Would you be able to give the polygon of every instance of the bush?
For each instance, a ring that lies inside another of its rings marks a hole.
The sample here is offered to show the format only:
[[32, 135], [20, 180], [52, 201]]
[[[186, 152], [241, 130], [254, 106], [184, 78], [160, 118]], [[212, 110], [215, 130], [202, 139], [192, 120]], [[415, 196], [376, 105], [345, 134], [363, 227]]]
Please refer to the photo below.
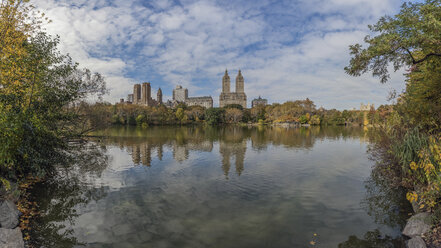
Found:
[[[428, 137], [426, 145], [417, 150], [417, 157], [406, 166], [408, 169], [407, 176], [404, 181], [404, 184], [414, 189], [407, 193], [407, 199], [411, 202], [416, 202], [423, 209], [432, 210], [436, 208], [440, 208], [441, 198], [441, 193], [440, 189], [441, 185], [441, 177], [440, 173], [441, 167], [441, 139], [432, 137]], [[424, 144], [423, 142], [416, 145]]]

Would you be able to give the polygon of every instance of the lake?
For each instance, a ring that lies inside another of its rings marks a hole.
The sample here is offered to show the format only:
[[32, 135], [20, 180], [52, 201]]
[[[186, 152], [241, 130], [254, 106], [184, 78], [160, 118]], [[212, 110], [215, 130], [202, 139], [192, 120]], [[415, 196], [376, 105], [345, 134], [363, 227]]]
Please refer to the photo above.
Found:
[[33, 192], [42, 214], [36, 220], [32, 231], [33, 243], [38, 246], [55, 247], [76, 247], [82, 244], [88, 247], [266, 247], [400, 247], [402, 243], [400, 230], [407, 214], [405, 206], [396, 192], [385, 192], [371, 177], [372, 166], [376, 163], [368, 158], [368, 133], [359, 127], [320, 127], [298, 128], [266, 127], [205, 127], [150, 127], [145, 129], [132, 127], [114, 127], [94, 134], [105, 137], [92, 139], [81, 150], [90, 150], [71, 171], [61, 173], [58, 179], [37, 185]]

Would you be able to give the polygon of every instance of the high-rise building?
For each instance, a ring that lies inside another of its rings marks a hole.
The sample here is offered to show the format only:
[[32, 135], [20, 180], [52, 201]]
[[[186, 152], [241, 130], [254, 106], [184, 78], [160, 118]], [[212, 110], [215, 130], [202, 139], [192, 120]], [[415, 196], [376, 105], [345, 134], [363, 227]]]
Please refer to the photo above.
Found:
[[139, 104], [141, 101], [141, 86], [140, 84], [136, 84], [134, 85], [133, 96], [134, 97], [133, 102], [135, 104]]
[[163, 94], [162, 96], [162, 91], [160, 87], [157, 92], [157, 102], [158, 104], [162, 104], [162, 98]]
[[141, 104], [149, 106], [151, 105], [151, 87], [150, 83], [146, 82], [142, 84], [141, 102]]
[[222, 80], [222, 93], [220, 94], [219, 101], [219, 105], [220, 107], [224, 107], [231, 104], [236, 104], [240, 105], [244, 108], [248, 107], [247, 106], [247, 99], [246, 95], [244, 91], [244, 79], [241, 73], [241, 70], [238, 71], [238, 74], [236, 78], [236, 92], [230, 92], [230, 78], [228, 74], [228, 71], [226, 70]]
[[188, 89], [184, 88], [181, 85], [177, 85], [173, 91], [173, 100], [177, 102], [184, 103], [188, 97]]
[[157, 94], [157, 100], [152, 99], [151, 94], [151, 84], [148, 82], [147, 82], [140, 84], [136, 84], [134, 85], [133, 94], [129, 94], [128, 97], [128, 102], [135, 104], [138, 104], [148, 106], [155, 106], [162, 103], [162, 91], [159, 87]]

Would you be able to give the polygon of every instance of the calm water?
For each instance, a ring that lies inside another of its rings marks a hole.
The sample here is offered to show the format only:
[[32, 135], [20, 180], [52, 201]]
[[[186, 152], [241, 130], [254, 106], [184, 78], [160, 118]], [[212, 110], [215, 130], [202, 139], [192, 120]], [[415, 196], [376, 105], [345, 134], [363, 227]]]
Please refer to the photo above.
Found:
[[[74, 172], [66, 173], [56, 181], [43, 184], [36, 188], [34, 193], [42, 211], [42, 217], [38, 218], [33, 233], [35, 245], [51, 247], [75, 247], [82, 244], [88, 247], [267, 247], [399, 247], [402, 212], [395, 202], [385, 201], [389, 197], [369, 180], [373, 163], [366, 152], [368, 144], [365, 132], [360, 128], [324, 127], [286, 129], [282, 128], [233, 127], [215, 128], [191, 127], [153, 127], [148, 129], [126, 128], [114, 128], [97, 133], [109, 137], [96, 140], [86, 148], [94, 151], [84, 155]], [[375, 204], [385, 205], [377, 212]]]

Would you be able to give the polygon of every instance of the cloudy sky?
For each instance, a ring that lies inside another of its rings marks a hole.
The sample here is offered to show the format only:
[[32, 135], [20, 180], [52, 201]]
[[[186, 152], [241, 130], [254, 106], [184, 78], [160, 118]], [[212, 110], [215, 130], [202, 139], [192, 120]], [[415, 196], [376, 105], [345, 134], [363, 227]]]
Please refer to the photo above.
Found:
[[252, 99], [260, 95], [272, 102], [310, 98], [319, 106], [341, 109], [359, 107], [360, 103], [373, 103], [377, 106], [387, 102], [387, 94], [392, 88], [400, 92], [404, 86], [402, 72], [397, 72], [387, 84], [383, 85], [369, 75], [356, 78], [346, 75], [343, 69], [349, 62], [348, 45], [362, 41], [364, 36], [369, 33], [366, 25], [375, 23], [380, 16], [396, 14], [402, 4], [401, 0], [223, 0], [216, 1], [199, 0], [48, 0], [39, 0], [34, 2], [53, 21], [45, 27], [48, 33], [59, 35], [61, 39], [60, 50], [69, 54], [82, 66], [105, 75], [110, 93], [105, 99], [113, 103], [120, 98], [126, 98], [133, 88], [133, 84], [150, 81], [155, 92], [160, 86], [166, 98], [170, 98], [175, 85], [180, 84], [188, 88], [190, 96], [211, 95], [216, 106], [221, 88], [221, 80], [225, 69], [229, 69], [233, 90], [238, 68], [242, 70], [249, 106]]

